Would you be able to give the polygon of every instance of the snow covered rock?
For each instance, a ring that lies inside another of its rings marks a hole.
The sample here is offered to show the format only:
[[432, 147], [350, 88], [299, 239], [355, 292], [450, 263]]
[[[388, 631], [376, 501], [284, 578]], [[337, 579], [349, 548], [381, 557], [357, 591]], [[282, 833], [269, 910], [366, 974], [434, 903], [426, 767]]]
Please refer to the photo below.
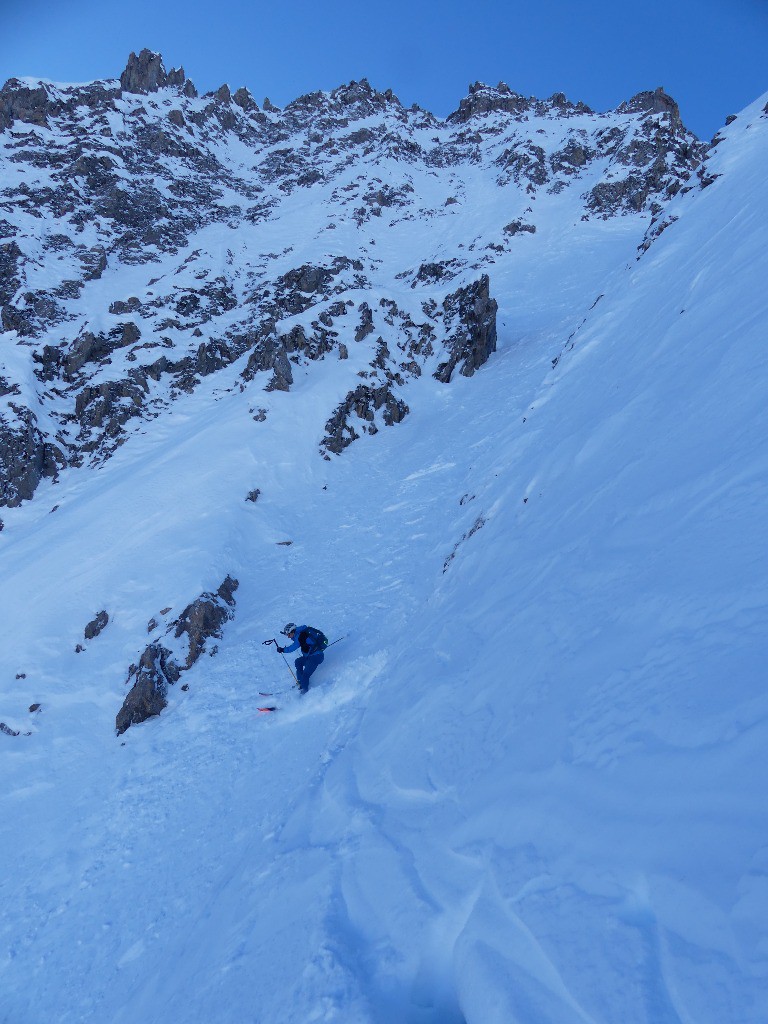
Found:
[[457, 365], [462, 362], [460, 373], [469, 377], [486, 362], [492, 353], [496, 351], [497, 332], [496, 325], [497, 301], [489, 296], [489, 275], [483, 275], [479, 280], [446, 297], [442, 305], [446, 330], [446, 347], [448, 351], [448, 359], [440, 364], [434, 374], [437, 379], [445, 383], [449, 382]]
[[13, 507], [32, 497], [42, 479], [54, 477], [65, 462], [65, 457], [60, 447], [47, 439], [39, 426], [37, 418], [31, 410], [10, 401], [5, 413], [0, 412], [0, 504]]
[[397, 397], [393, 390], [394, 379], [377, 386], [361, 384], [348, 395], [325, 425], [326, 434], [321, 444], [321, 453], [331, 452], [338, 455], [361, 434], [354, 427], [356, 422], [361, 433], [375, 434], [378, 429], [376, 423], [377, 413], [381, 412], [381, 421], [385, 426], [399, 423], [409, 413], [409, 408], [402, 399]]
[[109, 615], [105, 610], [101, 610], [86, 626], [84, 632], [84, 636], [86, 640], [90, 640], [99, 636], [109, 623]]
[[173, 659], [171, 651], [159, 643], [151, 643], [145, 650], [141, 656], [138, 666], [131, 666], [127, 682], [134, 680], [132, 687], [116, 717], [116, 731], [119, 736], [132, 725], [139, 724], [152, 717], [159, 715], [167, 705], [167, 693], [168, 685], [177, 682], [180, 672]]
[[175, 624], [175, 640], [187, 636], [188, 648], [180, 667], [185, 670], [191, 667], [202, 653], [208, 639], [221, 637], [224, 623], [233, 617], [235, 604], [234, 594], [240, 584], [228, 575], [215, 593], [206, 592], [184, 609]]
[[[145, 648], [138, 665], [130, 666], [127, 682], [135, 681], [116, 717], [116, 729], [119, 736], [130, 727], [160, 714], [167, 705], [168, 686], [176, 683], [183, 672], [189, 669], [199, 658], [210, 638], [221, 638], [224, 623], [233, 617], [235, 602], [234, 594], [239, 582], [228, 575], [216, 592], [206, 592], [185, 608], [179, 618], [167, 626], [166, 637], [173, 631], [173, 638], [166, 644], [155, 640]], [[185, 642], [177, 644], [182, 637]]]

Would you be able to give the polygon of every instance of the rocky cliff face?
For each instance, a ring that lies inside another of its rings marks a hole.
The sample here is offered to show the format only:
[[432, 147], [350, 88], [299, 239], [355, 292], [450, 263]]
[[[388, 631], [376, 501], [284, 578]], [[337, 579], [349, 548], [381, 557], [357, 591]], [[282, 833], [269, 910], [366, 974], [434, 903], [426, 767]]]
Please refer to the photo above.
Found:
[[337, 456], [354, 438], [407, 415], [407, 380], [426, 371], [446, 386], [458, 370], [470, 376], [496, 348], [494, 270], [537, 234], [538, 221], [560, 216], [595, 222], [636, 215], [640, 231], [693, 173], [704, 148], [683, 126], [675, 102], [660, 90], [636, 96], [614, 112], [599, 115], [559, 94], [542, 101], [477, 83], [446, 122], [362, 81], [301, 97], [282, 110], [227, 86], [201, 97], [182, 69], [166, 71], [161, 56], [146, 50], [131, 57], [119, 80], [68, 87], [11, 78], [0, 91], [0, 312], [3, 362], [0, 371], [0, 504], [18, 505], [63, 467], [104, 460], [141, 425], [212, 374], [225, 374], [227, 388], [262, 380], [265, 390], [291, 390], [296, 370], [329, 358], [352, 359], [359, 378], [329, 411], [326, 435], [317, 442], [325, 457]]

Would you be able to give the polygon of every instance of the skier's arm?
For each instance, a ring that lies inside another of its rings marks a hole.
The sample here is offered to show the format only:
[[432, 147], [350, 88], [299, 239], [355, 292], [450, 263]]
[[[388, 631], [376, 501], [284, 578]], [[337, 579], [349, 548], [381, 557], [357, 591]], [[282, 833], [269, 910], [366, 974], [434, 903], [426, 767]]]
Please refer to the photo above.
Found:
[[281, 653], [290, 653], [300, 648], [299, 635], [300, 637], [301, 633], [306, 627], [303, 626], [297, 629], [294, 635], [294, 639], [290, 646], [283, 648]]

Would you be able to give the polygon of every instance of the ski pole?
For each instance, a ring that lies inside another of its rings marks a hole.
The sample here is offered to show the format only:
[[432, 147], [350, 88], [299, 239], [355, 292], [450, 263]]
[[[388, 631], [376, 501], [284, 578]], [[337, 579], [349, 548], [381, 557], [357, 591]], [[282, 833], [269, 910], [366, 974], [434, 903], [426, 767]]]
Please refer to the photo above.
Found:
[[[287, 667], [290, 673], [297, 685], [298, 685], [298, 681], [296, 676], [285, 658], [284, 654], [280, 652]], [[274, 644], [279, 647], [275, 638], [264, 641], [263, 644], [266, 645]]]
[[298, 685], [298, 680], [295, 674], [291, 668], [285, 656], [281, 654], [281, 658], [282, 657], [290, 673], [297, 685]]

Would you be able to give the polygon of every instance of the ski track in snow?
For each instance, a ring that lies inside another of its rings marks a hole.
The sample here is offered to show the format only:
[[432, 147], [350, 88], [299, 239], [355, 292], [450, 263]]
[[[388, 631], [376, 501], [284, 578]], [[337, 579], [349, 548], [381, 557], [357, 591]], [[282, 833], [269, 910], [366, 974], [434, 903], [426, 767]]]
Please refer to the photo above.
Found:
[[[522, 340], [507, 326], [497, 354], [477, 376], [437, 389], [428, 377], [412, 383], [413, 412], [398, 428], [363, 438], [331, 463], [315, 454], [339, 368], [328, 360], [298, 379], [290, 395], [271, 395], [268, 420], [254, 425], [249, 413], [261, 391], [213, 395], [202, 386], [93, 475], [71, 471], [11, 515], [3, 538], [7, 643], [2, 653], [3, 721], [33, 734], [3, 740], [0, 1019], [5, 1024], [291, 1024], [725, 1024], [752, 1024], [768, 1018], [765, 653], [766, 457], [763, 262], [743, 263], [765, 239], [764, 166], [768, 122], [754, 108], [732, 126], [729, 173], [701, 194], [679, 198], [680, 218], [636, 265], [622, 270], [553, 373], [549, 346], [568, 337], [561, 309]], [[147, 641], [146, 619], [219, 584], [228, 571], [240, 580], [236, 611], [212, 659], [204, 655], [171, 692], [164, 714], [115, 739], [112, 728], [128, 667]], [[293, 693], [284, 661], [263, 644], [289, 617], [315, 623], [335, 640], [306, 697]], [[73, 653], [85, 622], [102, 606], [110, 609], [110, 627], [81, 654]], [[574, 267], [571, 283], [547, 278], [529, 301], [532, 320], [555, 287], [583, 289], [587, 271]], [[730, 209], [743, 196], [763, 196], [763, 209], [746, 222]], [[259, 715], [259, 691], [283, 690], [276, 715]], [[242, 498], [256, 484], [263, 494], [254, 506]]]

